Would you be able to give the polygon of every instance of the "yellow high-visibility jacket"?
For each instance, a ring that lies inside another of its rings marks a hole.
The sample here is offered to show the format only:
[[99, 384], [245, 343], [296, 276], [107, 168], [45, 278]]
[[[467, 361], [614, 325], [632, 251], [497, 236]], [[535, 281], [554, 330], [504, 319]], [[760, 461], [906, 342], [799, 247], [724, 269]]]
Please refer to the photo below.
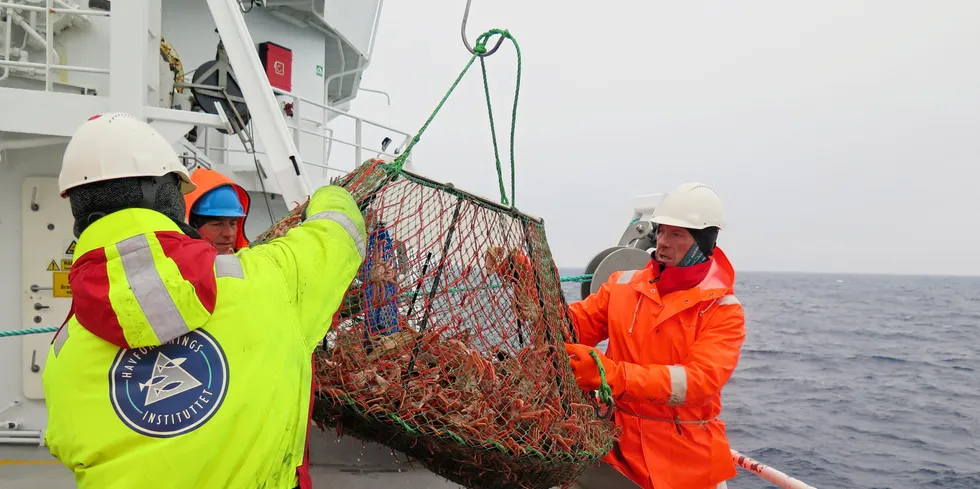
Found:
[[344, 295], [364, 258], [366, 237], [363, 218], [350, 195], [341, 187], [324, 187], [315, 192], [308, 205], [306, 220], [279, 239], [221, 257], [209, 243], [186, 236], [170, 218], [151, 210], [135, 208], [115, 212], [96, 221], [80, 235], [70, 276], [74, 314], [53, 340], [43, 377], [48, 413], [46, 440], [52, 454], [74, 472], [78, 489], [235, 488], [291, 489], [297, 486], [297, 467], [303, 463], [311, 398], [312, 352], [324, 337]]

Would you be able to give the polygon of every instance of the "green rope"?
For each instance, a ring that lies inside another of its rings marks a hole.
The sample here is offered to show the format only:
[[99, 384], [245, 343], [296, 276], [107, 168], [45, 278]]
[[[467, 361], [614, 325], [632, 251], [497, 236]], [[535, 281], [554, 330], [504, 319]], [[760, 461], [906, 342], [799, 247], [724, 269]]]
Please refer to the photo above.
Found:
[[[516, 199], [515, 186], [515, 135], [517, 111], [521, 80], [522, 64], [522, 57], [519, 45], [507, 30], [493, 29], [483, 34], [477, 40], [476, 56], [486, 51], [486, 46], [493, 34], [498, 34], [510, 40], [514, 43], [517, 59], [516, 82], [515, 95], [512, 110], [512, 120], [510, 138], [511, 188], [511, 205]], [[494, 150], [495, 160], [501, 194], [501, 203], [508, 206], [504, 185], [491, 101], [486, 68], [485, 58], [480, 57], [481, 68], [490, 123], [492, 140]]]
[[594, 348], [588, 352], [596, 362], [600, 378], [599, 398], [602, 403], [606, 405], [608, 410], [613, 409], [614, 403], [612, 396], [612, 390], [607, 382], [605, 369], [599, 357], [598, 353]]
[[[516, 40], [507, 30], [491, 29], [479, 36], [473, 49], [475, 53], [469, 60], [431, 114], [401, 154], [390, 164], [389, 168], [395, 171], [401, 171], [410, 152], [420, 140], [421, 136], [425, 131], [478, 57], [480, 59], [489, 118], [499, 187], [501, 195], [501, 203], [506, 206], [513, 206], [516, 188], [514, 143], [516, 130], [516, 118], [521, 79], [521, 70], [522, 60], [520, 48]], [[480, 55], [487, 51], [487, 44], [496, 34], [510, 40], [514, 45], [517, 55], [517, 66], [515, 95], [512, 110], [512, 118], [510, 134], [511, 195], [509, 200], [506, 194], [492, 109], [485, 60]]]
[[584, 275], [561, 276], [560, 279], [561, 282], [575, 282], [579, 283], [588, 282], [592, 280], [593, 276], [592, 274], [582, 274]]
[[25, 329], [4, 331], [0, 331], [0, 337], [9, 337], [54, 332], [58, 330], [58, 327], [45, 327], [41, 328], [29, 328]]

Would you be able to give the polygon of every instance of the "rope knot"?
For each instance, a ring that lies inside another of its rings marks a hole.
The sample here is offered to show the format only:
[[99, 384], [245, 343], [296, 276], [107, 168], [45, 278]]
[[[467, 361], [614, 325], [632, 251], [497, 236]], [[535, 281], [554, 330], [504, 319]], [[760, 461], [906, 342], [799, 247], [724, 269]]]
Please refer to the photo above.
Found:
[[487, 52], [486, 43], [485, 41], [480, 41], [475, 45], [473, 49], [476, 54], [483, 54]]

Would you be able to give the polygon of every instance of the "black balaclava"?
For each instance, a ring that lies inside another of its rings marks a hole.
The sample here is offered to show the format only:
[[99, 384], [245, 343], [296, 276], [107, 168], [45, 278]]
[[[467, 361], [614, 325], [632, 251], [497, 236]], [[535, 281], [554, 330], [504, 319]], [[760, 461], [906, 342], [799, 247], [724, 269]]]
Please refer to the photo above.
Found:
[[195, 229], [199, 229], [206, 224], [212, 220], [217, 219], [212, 216], [204, 216], [191, 212], [189, 219], [189, 225]]
[[709, 227], [704, 229], [688, 229], [699, 249], [706, 257], [710, 257], [713, 253], [719, 232], [719, 227]]
[[173, 173], [158, 177], [138, 177], [114, 179], [86, 184], [69, 190], [68, 195], [75, 221], [73, 230], [77, 239], [87, 227], [100, 218], [117, 211], [132, 208], [144, 208], [154, 210], [165, 215], [175, 222], [184, 233], [196, 238], [200, 238], [199, 233], [184, 222], [185, 210], [185, 202], [179, 188], [179, 177]]
[[[695, 242], [678, 263], [678, 267], [687, 267], [701, 264], [708, 261], [714, 250], [719, 231], [719, 227], [711, 227], [703, 229], [684, 228], [693, 236]], [[655, 250], [653, 255], [655, 260]]]

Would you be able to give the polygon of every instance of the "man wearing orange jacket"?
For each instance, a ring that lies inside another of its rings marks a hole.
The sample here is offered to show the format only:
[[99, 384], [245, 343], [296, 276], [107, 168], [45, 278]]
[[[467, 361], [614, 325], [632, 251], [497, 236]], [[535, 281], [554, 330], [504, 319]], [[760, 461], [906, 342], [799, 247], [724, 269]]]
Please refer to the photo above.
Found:
[[250, 204], [250, 200], [246, 191], [232, 180], [217, 171], [204, 168], [196, 168], [191, 175], [191, 180], [198, 187], [194, 191], [184, 196], [187, 222], [200, 233], [202, 238], [208, 241], [218, 249], [219, 254], [231, 254], [250, 245], [244, 234], [244, 227]]
[[568, 307], [580, 344], [565, 344], [578, 385], [586, 391], [599, 390], [600, 380], [597, 365], [590, 352], [597, 343], [609, 339], [606, 355], [596, 350], [615, 401], [615, 422], [622, 430], [622, 436], [599, 468], [588, 470], [576, 484], [580, 489], [632, 487], [629, 481], [646, 489], [704, 489], [727, 488], [725, 481], [736, 475], [723, 423], [718, 417], [722, 409], [721, 391], [736, 367], [745, 334], [743, 308], [733, 293], [735, 272], [727, 257], [714, 243], [723, 224], [722, 202], [710, 187], [692, 182], [680, 186], [664, 199], [651, 220], [658, 224], [657, 245], [653, 258], [646, 268], [614, 273], [598, 292]]

